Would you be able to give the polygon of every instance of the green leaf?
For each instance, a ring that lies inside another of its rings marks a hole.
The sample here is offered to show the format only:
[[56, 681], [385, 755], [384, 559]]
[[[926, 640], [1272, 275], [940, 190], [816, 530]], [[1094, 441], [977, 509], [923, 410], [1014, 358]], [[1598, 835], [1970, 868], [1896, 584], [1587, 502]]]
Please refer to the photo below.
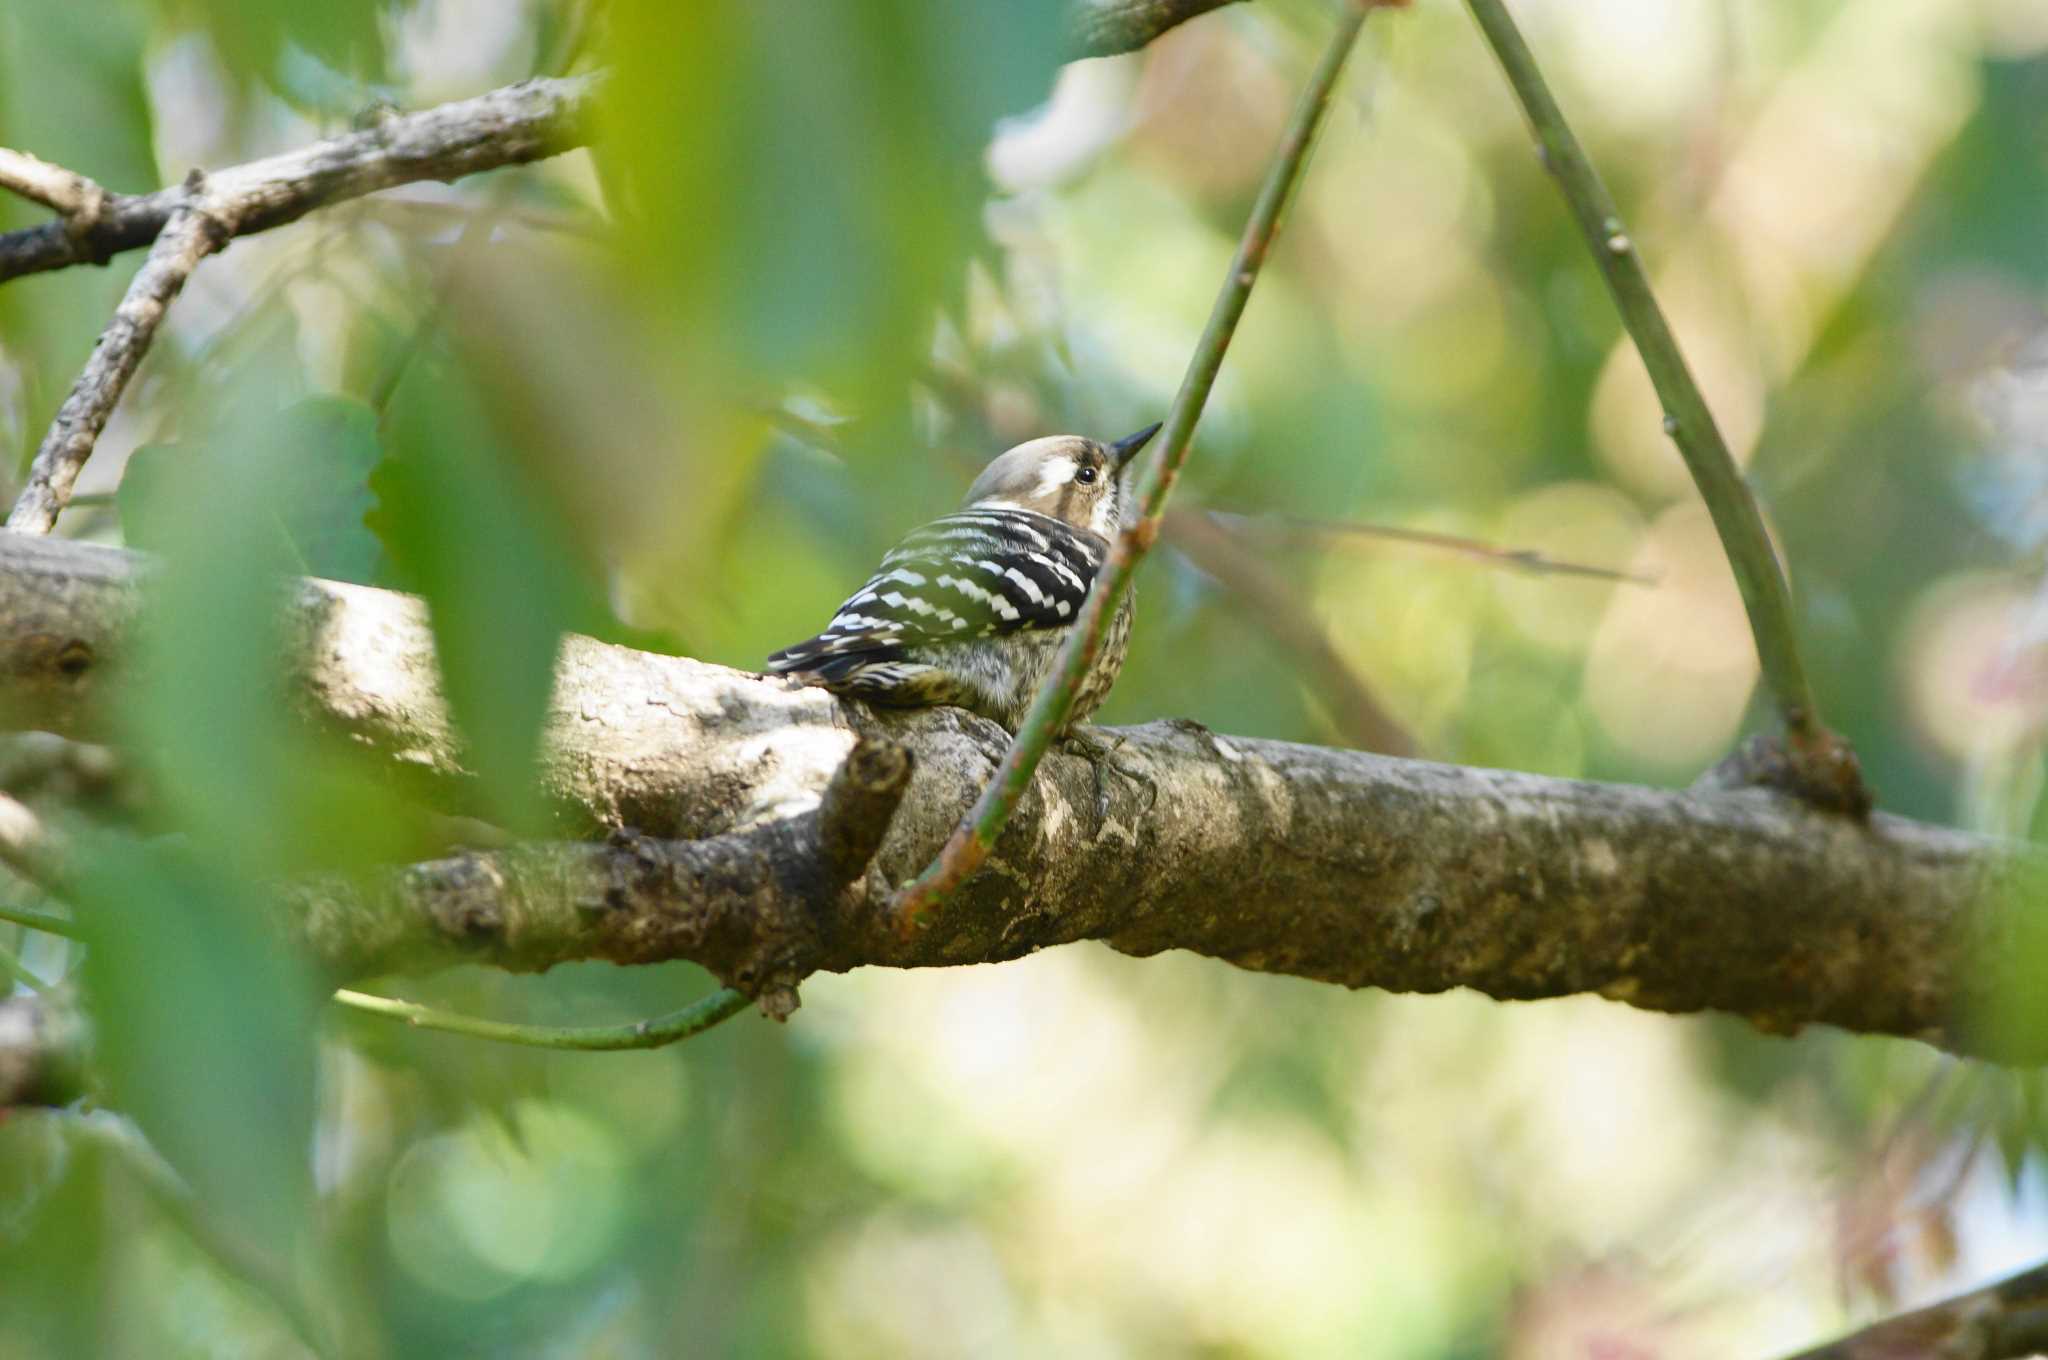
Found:
[[97, 928], [83, 977], [95, 1022], [97, 1067], [105, 1082], [108, 1102], [133, 1118], [220, 1224], [276, 1259], [291, 1261], [303, 1247], [311, 1198], [310, 1140], [314, 1111], [314, 1028], [323, 990], [265, 925], [245, 885], [195, 860], [151, 853], [132, 841], [105, 838], [90, 848], [74, 898], [79, 914]]
[[499, 430], [471, 376], [436, 346], [418, 357], [392, 399], [387, 422], [388, 456], [370, 480], [376, 503], [370, 524], [382, 541], [399, 584], [424, 596], [429, 604], [444, 687], [486, 810], [503, 824], [522, 825], [537, 815], [534, 775], [539, 731], [547, 709], [561, 635], [602, 611], [597, 596], [554, 514], [524, 475], [506, 432]]
[[179, 519], [190, 510], [182, 491], [201, 471], [202, 452], [192, 444], [172, 443], [139, 445], [129, 457], [114, 497], [126, 546], [145, 551], [161, 551], [179, 539]]
[[[82, 5], [70, 0], [16, 0], [0, 7], [0, 145], [18, 148], [91, 177], [113, 191], [146, 192], [159, 187], [143, 61], [144, 31], [136, 6], [118, 0]], [[17, 426], [20, 440], [10, 448], [0, 442], [0, 462], [24, 470], [40, 437], [94, 345], [95, 338], [140, 260], [139, 255], [108, 270], [75, 270], [17, 281], [0, 291], [0, 330], [9, 364], [19, 366], [25, 384], [18, 423], [0, 408], [0, 441]], [[51, 217], [42, 206], [0, 192], [0, 231], [38, 225]]]
[[289, 97], [312, 107], [332, 108], [338, 99], [329, 83], [311, 75], [312, 63], [324, 64], [335, 73], [364, 83], [382, 79], [386, 65], [380, 20], [388, 7], [377, 0], [325, 0], [311, 4], [296, 0], [159, 0], [159, 8], [177, 21], [201, 25], [232, 72], [261, 79]]
[[[379, 577], [380, 546], [364, 521], [373, 503], [368, 480], [381, 455], [375, 414], [363, 402], [325, 395], [303, 399], [253, 429], [245, 426], [235, 432], [238, 437], [253, 439], [269, 464], [270, 488], [262, 519], [248, 529], [273, 536], [285, 562], [302, 574], [366, 584]], [[178, 541], [194, 509], [185, 489], [206, 472], [203, 462], [223, 458], [222, 452], [184, 443], [141, 446], [130, 458], [115, 498], [127, 544], [157, 552]]]
[[658, 0], [621, 0], [611, 14], [613, 78], [605, 88], [608, 131], [599, 153], [621, 192], [629, 235], [627, 267], [712, 363], [771, 382], [800, 375], [846, 393], [860, 407], [902, 403], [905, 385], [927, 354], [935, 307], [961, 280], [987, 192], [980, 151], [999, 116], [1024, 111], [1044, 98], [1058, 62], [1058, 6], [974, 0], [942, 5], [897, 0], [821, 5], [674, 6]]
[[305, 399], [284, 411], [278, 422], [279, 442], [272, 452], [280, 461], [280, 517], [283, 528], [304, 569], [313, 576], [368, 584], [377, 577], [380, 548], [364, 521], [373, 504], [368, 478], [381, 457], [376, 414], [361, 401], [325, 394]]
[[225, 409], [203, 446], [144, 449], [117, 496], [125, 527], [164, 560], [142, 618], [142, 662], [152, 683], [124, 693], [124, 723], [159, 787], [178, 791], [165, 805], [208, 863], [256, 883], [310, 867], [336, 867], [373, 858], [408, 840], [409, 813], [341, 745], [324, 740], [287, 709], [278, 662], [289, 650], [282, 606], [291, 581], [312, 567], [363, 578], [376, 546], [357, 520], [366, 494], [367, 423], [355, 405], [321, 398], [278, 413], [267, 404], [278, 383], [269, 359], [258, 359], [221, 387]]

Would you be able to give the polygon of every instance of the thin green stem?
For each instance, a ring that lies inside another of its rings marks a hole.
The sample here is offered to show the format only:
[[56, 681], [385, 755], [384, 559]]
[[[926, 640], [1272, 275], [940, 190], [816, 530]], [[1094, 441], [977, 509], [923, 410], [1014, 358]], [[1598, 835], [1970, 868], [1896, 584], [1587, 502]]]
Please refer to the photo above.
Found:
[[1788, 586], [1752, 493], [1730, 453], [1653, 294], [1645, 268], [1609, 194], [1558, 107], [1527, 44], [1501, 0], [1467, 1], [1539, 140], [1546, 167], [1554, 175], [1593, 254], [1664, 408], [1666, 429], [1678, 447], [1707, 506], [1732, 567], [1748, 616], [1764, 676], [1787, 730], [1799, 740], [1821, 733], [1820, 719], [1799, 650]]
[[113, 1155], [147, 1191], [167, 1218], [232, 1276], [248, 1284], [274, 1306], [285, 1323], [315, 1355], [324, 1358], [344, 1353], [334, 1339], [334, 1326], [311, 1303], [287, 1266], [226, 1228], [132, 1122], [107, 1111], [60, 1115], [75, 1140], [91, 1143]]
[[0, 945], [0, 974], [39, 995], [47, 995], [50, 990], [49, 986], [28, 969], [13, 950]]
[[656, 1048], [684, 1040], [713, 1027], [749, 1007], [749, 998], [731, 989], [721, 989], [687, 1007], [653, 1019], [618, 1026], [570, 1027], [529, 1025], [488, 1020], [435, 1009], [413, 1003], [346, 990], [335, 991], [332, 1000], [348, 1008], [426, 1029], [531, 1047], [580, 1051], [618, 1051]]
[[0, 902], [0, 921], [6, 922], [73, 940], [84, 940], [85, 932], [77, 922], [49, 913]]
[[1334, 33], [1292, 117], [1246, 223], [1235, 256], [1167, 417], [1156, 455], [1149, 461], [1137, 492], [1141, 516], [1119, 536], [1046, 682], [1042, 685], [1002, 763], [974, 807], [930, 866], [898, 893], [893, 909], [900, 924], [911, 925], [982, 864], [1028, 787], [1040, 760], [1067, 724], [1073, 701], [1139, 563], [1157, 538], [1165, 504], [1187, 456], [1192, 435], [1292, 193], [1301, 176], [1343, 66], [1374, 3], [1370, 0], [1341, 0]]

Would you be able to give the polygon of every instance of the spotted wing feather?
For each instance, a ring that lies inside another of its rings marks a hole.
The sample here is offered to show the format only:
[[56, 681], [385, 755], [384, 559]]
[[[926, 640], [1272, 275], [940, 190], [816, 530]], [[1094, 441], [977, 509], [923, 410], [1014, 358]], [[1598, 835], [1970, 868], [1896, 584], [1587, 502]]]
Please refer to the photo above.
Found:
[[1108, 546], [1092, 535], [1034, 511], [983, 508], [964, 511], [926, 524], [885, 556], [876, 573], [838, 608], [829, 624], [816, 636], [778, 651], [768, 659], [768, 671], [794, 675], [832, 688], [879, 693], [905, 688], [921, 692], [903, 697], [945, 699], [930, 659], [936, 649], [1021, 630], [1063, 628], [1076, 618]]

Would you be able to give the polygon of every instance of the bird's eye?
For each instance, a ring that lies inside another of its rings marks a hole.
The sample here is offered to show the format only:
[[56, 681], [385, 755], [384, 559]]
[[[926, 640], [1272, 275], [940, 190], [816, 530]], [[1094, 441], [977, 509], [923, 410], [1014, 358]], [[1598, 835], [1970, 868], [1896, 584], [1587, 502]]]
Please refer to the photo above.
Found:
[[1074, 475], [1074, 480], [1078, 483], [1085, 485], [1093, 484], [1097, 480], [1098, 474], [1098, 469], [1091, 465], [1083, 465], [1078, 467]]

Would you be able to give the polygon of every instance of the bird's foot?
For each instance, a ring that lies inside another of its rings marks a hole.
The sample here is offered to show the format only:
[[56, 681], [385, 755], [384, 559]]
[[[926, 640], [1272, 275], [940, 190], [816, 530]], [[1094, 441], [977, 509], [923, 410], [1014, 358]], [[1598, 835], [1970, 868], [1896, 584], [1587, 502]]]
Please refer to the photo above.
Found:
[[1158, 794], [1157, 785], [1149, 775], [1115, 759], [1117, 753], [1127, 742], [1122, 734], [1108, 733], [1091, 725], [1077, 725], [1067, 729], [1061, 740], [1070, 750], [1088, 760], [1093, 767], [1097, 822], [1107, 818], [1110, 801], [1104, 778], [1105, 771], [1113, 771], [1128, 781], [1142, 786], [1146, 791], [1145, 811], [1149, 812], [1156, 803]]

